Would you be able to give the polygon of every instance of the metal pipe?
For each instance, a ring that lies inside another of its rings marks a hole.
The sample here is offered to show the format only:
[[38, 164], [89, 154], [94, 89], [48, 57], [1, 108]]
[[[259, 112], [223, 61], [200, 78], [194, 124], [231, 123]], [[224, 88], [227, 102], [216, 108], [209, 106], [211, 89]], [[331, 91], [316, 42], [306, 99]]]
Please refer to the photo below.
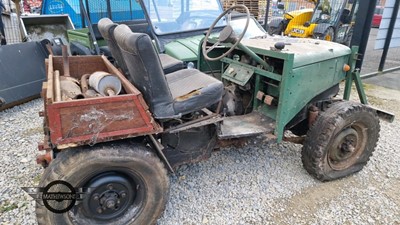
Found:
[[264, 29], [267, 30], [268, 30], [268, 19], [269, 15], [270, 3], [271, 0], [267, 0], [266, 4], [266, 8], [264, 22]]
[[112, 20], [112, 16], [111, 9], [112, 11], [111, 6], [110, 0], [108, 0], [106, 1], [107, 5], [107, 14], [110, 20]]
[[[95, 53], [96, 55], [100, 55], [100, 51], [96, 38], [94, 34], [94, 32], [92, 24], [90, 20], [90, 17], [88, 13], [84, 10], [83, 9], [84, 16], [88, 25], [90, 36], [92, 40], [92, 43], [94, 47]], [[85, 8], [83, 2], [83, 0], [79, 0], [80, 6], [81, 8]], [[87, 5], [88, 7], [89, 10], [89, 5]]]
[[54, 83], [55, 91], [54, 89], [55, 95], [55, 102], [60, 102], [61, 100], [61, 91], [60, 78], [60, 74], [59, 70], [56, 70], [54, 73]]
[[357, 14], [353, 35], [351, 42], [351, 46], [359, 46], [359, 50], [360, 58], [356, 64], [356, 68], [362, 68], [362, 66], [365, 54], [368, 41], [371, 28], [372, 20], [377, 1], [378, 0], [363, 0], [361, 5], [361, 0], [357, 0], [359, 5], [359, 8]]
[[372, 77], [379, 75], [380, 75], [391, 72], [395, 71], [400, 70], [400, 67], [393, 67], [395, 68], [391, 68], [386, 70], [374, 72], [366, 74], [361, 75], [360, 78], [363, 79], [369, 78]]
[[255, 53], [249, 49], [249, 48], [244, 45], [240, 43], [238, 44], [238, 48], [240, 48], [242, 50], [256, 61], [263, 66], [265, 70], [269, 70], [270, 69], [270, 65], [267, 63]]
[[88, 79], [90, 75], [91, 74], [84, 74], [81, 78], [81, 87], [82, 93], [86, 93], [87, 92], [89, 88]]
[[170, 172], [175, 173], [174, 170], [170, 164], [168, 160], [162, 151], [164, 147], [162, 144], [157, 141], [152, 134], [148, 135], [151, 141], [158, 153], [162, 160], [166, 163], [167, 167], [170, 171]]
[[379, 71], [383, 71], [387, 56], [389, 49], [395, 26], [399, 9], [400, 1], [396, 0], [394, 4], [392, 15], [389, 25], [386, 38], [382, 55], [378, 70]]
[[68, 50], [66, 45], [62, 45], [62, 50], [63, 64], [64, 74], [62, 74], [66, 77], [70, 77], [69, 58], [68, 60]]

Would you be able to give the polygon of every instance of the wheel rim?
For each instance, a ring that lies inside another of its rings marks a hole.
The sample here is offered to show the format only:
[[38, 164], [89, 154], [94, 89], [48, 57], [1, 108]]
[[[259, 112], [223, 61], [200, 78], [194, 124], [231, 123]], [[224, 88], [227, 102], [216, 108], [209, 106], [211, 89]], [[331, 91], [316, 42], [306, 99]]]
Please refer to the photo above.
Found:
[[[96, 176], [86, 183], [85, 187], [89, 187], [89, 193], [86, 194], [82, 203], [83, 209], [82, 213], [88, 218], [100, 221], [112, 220], [116, 219], [133, 207], [135, 209], [140, 209], [143, 205], [145, 197], [145, 190], [143, 181], [139, 177], [133, 176], [128, 176], [120, 172], [105, 172]], [[134, 219], [140, 210], [136, 210], [135, 214], [131, 215]]]
[[331, 41], [332, 39], [331, 35], [329, 34], [328, 33], [325, 37], [326, 42], [327, 41]]
[[367, 138], [367, 129], [365, 125], [361, 123], [355, 122], [351, 126], [341, 130], [337, 136], [334, 139], [328, 151], [328, 162], [330, 166], [333, 170], [343, 170], [348, 168], [353, 165], [357, 161], [364, 150], [366, 146]]

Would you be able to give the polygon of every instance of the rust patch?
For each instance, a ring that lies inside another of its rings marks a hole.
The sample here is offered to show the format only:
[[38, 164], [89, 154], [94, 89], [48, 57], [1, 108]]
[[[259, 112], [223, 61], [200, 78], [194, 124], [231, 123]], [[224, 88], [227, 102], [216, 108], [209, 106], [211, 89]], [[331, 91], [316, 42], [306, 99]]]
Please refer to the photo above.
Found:
[[194, 96], [200, 95], [202, 93], [198, 90], [194, 90], [196, 91], [193, 91], [185, 95], [177, 97], [177, 98], [174, 99], [177, 101], [183, 101], [188, 99]]

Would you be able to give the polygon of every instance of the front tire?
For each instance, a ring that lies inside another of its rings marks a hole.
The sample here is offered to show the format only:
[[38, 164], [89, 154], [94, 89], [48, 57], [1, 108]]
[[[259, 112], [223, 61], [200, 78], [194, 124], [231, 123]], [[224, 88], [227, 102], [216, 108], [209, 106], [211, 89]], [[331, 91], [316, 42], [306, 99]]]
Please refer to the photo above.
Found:
[[330, 41], [334, 42], [336, 40], [335, 36], [335, 32], [333, 28], [331, 27], [330, 27], [326, 29], [324, 33], [320, 34], [321, 33], [314, 33], [313, 36], [314, 39], [318, 39], [323, 40]]
[[[53, 181], [58, 180], [66, 181], [76, 188], [85, 187], [90, 189], [81, 200], [67, 213], [57, 214], [51, 212], [41, 204], [36, 203], [36, 212], [39, 225], [50, 224], [132, 224], [137, 225], [154, 224], [163, 212], [168, 199], [169, 189], [169, 180], [163, 164], [153, 153], [148, 151], [145, 147], [122, 144], [107, 144], [94, 147], [71, 149], [61, 151], [45, 171], [40, 182], [40, 187], [44, 187]], [[65, 201], [52, 201], [52, 206], [62, 208], [69, 203]], [[60, 186], [55, 186], [51, 192], [63, 191]]]
[[280, 22], [277, 27], [271, 26], [269, 27], [268, 32], [269, 35], [281, 35], [284, 31], [284, 26], [283, 22]]
[[328, 109], [320, 114], [308, 133], [302, 149], [302, 160], [304, 168], [313, 176], [322, 181], [328, 181], [348, 176], [359, 171], [366, 165], [376, 146], [379, 138], [380, 125], [376, 112], [372, 109], [358, 103], [344, 101], [332, 104]]

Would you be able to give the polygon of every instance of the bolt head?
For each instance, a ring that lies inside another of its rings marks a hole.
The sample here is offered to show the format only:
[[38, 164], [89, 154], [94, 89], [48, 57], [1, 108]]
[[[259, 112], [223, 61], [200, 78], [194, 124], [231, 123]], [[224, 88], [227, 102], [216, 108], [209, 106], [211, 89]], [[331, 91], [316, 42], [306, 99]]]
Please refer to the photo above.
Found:
[[103, 211], [104, 210], [100, 207], [98, 208], [97, 209], [97, 213], [101, 214]]
[[107, 201], [107, 208], [111, 209], [111, 208], [115, 207], [115, 201], [111, 200]]
[[99, 201], [99, 196], [100, 195], [97, 194], [93, 195], [93, 199], [97, 201], [98, 199]]

